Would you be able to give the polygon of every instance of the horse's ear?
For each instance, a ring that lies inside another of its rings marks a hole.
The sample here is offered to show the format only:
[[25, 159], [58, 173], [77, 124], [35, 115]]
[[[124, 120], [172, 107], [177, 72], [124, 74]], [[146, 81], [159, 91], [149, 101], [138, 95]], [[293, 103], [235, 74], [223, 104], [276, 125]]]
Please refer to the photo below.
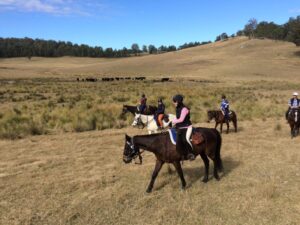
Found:
[[125, 138], [126, 140], [130, 140], [131, 138], [126, 134], [125, 133]]

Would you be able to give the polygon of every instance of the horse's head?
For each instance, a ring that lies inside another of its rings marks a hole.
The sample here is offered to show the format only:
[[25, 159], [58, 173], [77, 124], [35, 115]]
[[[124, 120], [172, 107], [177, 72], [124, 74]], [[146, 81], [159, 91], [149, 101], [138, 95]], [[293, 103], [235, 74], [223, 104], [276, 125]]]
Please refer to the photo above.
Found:
[[139, 156], [140, 152], [140, 151], [139, 147], [135, 146], [132, 138], [127, 135], [125, 135], [125, 144], [123, 154], [123, 159], [124, 163], [129, 163], [138, 156]]
[[208, 121], [207, 120], [208, 124], [211, 120], [215, 118], [215, 111], [211, 110], [209, 110], [207, 111]]
[[123, 115], [127, 113], [128, 111], [128, 109], [126, 105], [123, 105], [122, 111], [121, 115]]

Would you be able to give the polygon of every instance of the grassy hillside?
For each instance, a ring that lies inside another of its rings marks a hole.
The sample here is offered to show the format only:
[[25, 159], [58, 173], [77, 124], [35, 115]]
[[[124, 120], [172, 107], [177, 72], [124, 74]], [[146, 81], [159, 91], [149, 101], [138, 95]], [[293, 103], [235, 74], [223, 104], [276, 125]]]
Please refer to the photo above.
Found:
[[79, 76], [112, 76], [116, 75], [120, 76], [135, 75], [158, 76], [183, 77], [191, 77], [230, 80], [269, 79], [298, 79], [300, 67], [298, 54], [296, 53], [300, 51], [293, 43], [269, 40], [249, 40], [244, 37], [240, 37], [221, 42], [213, 43], [206, 45], [158, 55], [150, 55], [146, 56], [116, 59], [97, 59], [65, 57], [61, 58], [34, 58], [30, 61], [24, 58], [4, 59], [0, 60], [0, 78], [49, 77], [66, 78], [73, 78]]

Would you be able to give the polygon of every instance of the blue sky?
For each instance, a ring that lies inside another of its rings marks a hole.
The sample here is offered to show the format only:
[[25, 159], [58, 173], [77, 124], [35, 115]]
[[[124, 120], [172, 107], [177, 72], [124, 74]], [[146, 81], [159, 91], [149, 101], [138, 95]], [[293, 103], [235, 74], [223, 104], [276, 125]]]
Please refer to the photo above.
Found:
[[254, 0], [250, 1], [234, 0], [216, 0], [212, 1], [188, 0], [97, 0], [0, 0], [0, 37], [26, 37], [67, 41], [80, 44], [87, 44], [93, 46], [111, 47], [115, 48], [130, 47], [132, 43], [137, 43], [141, 46], [152, 44], [157, 46], [173, 44], [177, 46], [186, 42], [214, 40], [216, 36], [224, 32], [231, 34], [242, 28], [250, 18], [255, 18], [259, 21], [273, 21], [279, 24], [287, 22], [289, 18], [300, 15], [300, 0]]

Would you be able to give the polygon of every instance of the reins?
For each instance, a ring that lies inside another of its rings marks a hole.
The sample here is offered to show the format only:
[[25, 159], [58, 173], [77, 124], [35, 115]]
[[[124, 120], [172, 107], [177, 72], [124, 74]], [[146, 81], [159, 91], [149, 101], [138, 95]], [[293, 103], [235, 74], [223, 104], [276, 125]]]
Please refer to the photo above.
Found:
[[[130, 146], [133, 151], [133, 152], [135, 155], [134, 154], [132, 158], [135, 162], [135, 164], [140, 164], [141, 166], [142, 162], [142, 158], [143, 159], [141, 154], [145, 151], [144, 150], [140, 151], [139, 149], [136, 155], [135, 152], [133, 138], [131, 138], [131, 146]], [[141, 162], [137, 163], [135, 160], [138, 156], [139, 157], [139, 161]]]

